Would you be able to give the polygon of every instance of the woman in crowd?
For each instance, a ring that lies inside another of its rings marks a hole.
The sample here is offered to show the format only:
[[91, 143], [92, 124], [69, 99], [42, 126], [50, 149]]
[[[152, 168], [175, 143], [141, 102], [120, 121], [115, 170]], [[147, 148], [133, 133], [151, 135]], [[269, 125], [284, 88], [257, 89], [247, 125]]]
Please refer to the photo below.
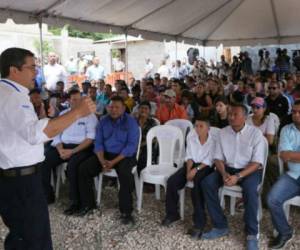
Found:
[[219, 128], [223, 128], [227, 126], [228, 126], [228, 100], [226, 97], [222, 96], [215, 98], [215, 108], [212, 112], [210, 116], [210, 120], [211, 126], [217, 127]]
[[246, 122], [247, 124], [255, 126], [260, 129], [266, 138], [267, 138], [269, 145], [273, 144], [276, 131], [276, 128], [275, 123], [271, 116], [270, 116], [266, 106], [265, 100], [261, 97], [257, 97], [251, 102], [251, 106], [253, 114], [251, 114], [248, 118]]

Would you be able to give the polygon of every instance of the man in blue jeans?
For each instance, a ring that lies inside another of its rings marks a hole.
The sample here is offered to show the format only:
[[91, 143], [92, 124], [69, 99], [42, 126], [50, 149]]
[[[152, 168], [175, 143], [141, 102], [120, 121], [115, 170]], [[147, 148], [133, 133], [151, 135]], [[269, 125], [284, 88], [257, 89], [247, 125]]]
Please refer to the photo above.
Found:
[[223, 185], [228, 186], [240, 185], [242, 189], [245, 207], [244, 220], [246, 225], [245, 229], [247, 237], [247, 249], [250, 250], [258, 249], [258, 206], [259, 202], [258, 185], [261, 183], [262, 173], [261, 169], [264, 161], [265, 143], [263, 135], [256, 127], [245, 124], [247, 116], [247, 108], [241, 104], [231, 104], [229, 108], [228, 119], [230, 125], [222, 129], [219, 134], [216, 144], [216, 149], [214, 157], [216, 167], [216, 171], [211, 174], [204, 179], [201, 184], [208, 211], [212, 221], [213, 227], [211, 231], [207, 232], [202, 235], [202, 239], [215, 239], [223, 236], [228, 235], [228, 223], [221, 207], [218, 195], [219, 188]]
[[288, 169], [287, 173], [282, 175], [272, 188], [268, 196], [267, 200], [270, 211], [273, 224], [279, 235], [270, 242], [270, 247], [273, 249], [282, 249], [293, 236], [293, 231], [291, 227], [288, 223], [287, 219], [284, 213], [283, 206], [284, 202], [296, 196], [300, 195], [300, 124], [300, 99], [294, 103], [292, 110], [292, 115], [293, 123], [285, 126], [282, 130], [280, 136], [279, 149], [278, 149], [280, 157], [283, 162], [287, 163]]

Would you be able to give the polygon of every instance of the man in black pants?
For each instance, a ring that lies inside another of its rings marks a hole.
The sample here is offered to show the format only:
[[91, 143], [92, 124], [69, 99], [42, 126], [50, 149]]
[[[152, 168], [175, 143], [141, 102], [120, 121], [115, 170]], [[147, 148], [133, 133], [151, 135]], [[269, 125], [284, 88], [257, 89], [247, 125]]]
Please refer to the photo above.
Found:
[[[92, 146], [96, 131], [97, 119], [93, 113], [88, 116], [84, 117], [78, 119], [61, 133], [54, 138], [50, 149], [46, 154], [46, 158], [43, 164], [42, 170], [44, 190], [49, 204], [54, 202], [54, 194], [53, 189], [50, 183], [52, 170], [56, 168], [60, 164], [67, 161], [67, 175], [69, 180], [70, 206], [63, 213], [67, 215], [72, 215], [80, 209], [78, 185], [78, 168], [81, 162], [93, 155]], [[74, 89], [69, 92], [70, 104], [70, 109], [64, 110], [59, 114], [62, 115], [78, 106], [82, 98], [79, 90]]]
[[119, 207], [121, 214], [121, 219], [123, 224], [133, 223], [132, 212], [132, 196], [131, 194], [134, 188], [134, 178], [131, 171], [136, 164], [136, 155], [139, 137], [139, 130], [138, 125], [135, 119], [125, 112], [125, 106], [124, 101], [121, 97], [117, 96], [111, 99], [111, 103], [109, 107], [109, 114], [103, 117], [97, 125], [95, 143], [95, 155], [84, 162], [80, 165], [79, 174], [79, 182], [80, 200], [84, 207], [79, 214], [83, 216], [95, 207], [95, 198], [93, 190], [93, 177], [97, 176], [102, 171], [109, 171], [113, 168], [116, 170], [120, 184], [119, 197]]
[[210, 174], [213, 171], [211, 167], [212, 163], [212, 155], [214, 151], [215, 144], [214, 137], [209, 132], [209, 124], [208, 119], [198, 116], [195, 121], [195, 129], [190, 132], [187, 138], [186, 161], [185, 165], [169, 178], [167, 183], [166, 206], [166, 215], [162, 223], [163, 226], [167, 226], [180, 219], [178, 211], [178, 202], [179, 198], [178, 191], [185, 187], [187, 181], [193, 181], [194, 186], [192, 190], [192, 200], [194, 208], [194, 212], [193, 219], [194, 225], [188, 232], [192, 238], [199, 239], [201, 238], [202, 231], [204, 228], [205, 224], [204, 201], [200, 184], [203, 178]]
[[36, 73], [36, 67], [33, 53], [27, 50], [19, 48], [10, 48], [1, 53], [0, 59], [0, 74], [4, 78], [0, 80], [0, 93], [1, 93], [0, 104], [1, 109], [0, 124], [0, 214], [4, 223], [8, 227], [9, 231], [4, 243], [5, 250], [53, 250], [52, 244], [48, 210], [46, 200], [43, 193], [40, 171], [40, 164], [44, 159], [44, 142], [57, 135], [79, 118], [95, 112], [96, 108], [92, 101], [88, 98], [83, 99], [78, 107], [56, 119], [50, 120], [46, 118], [39, 120], [30, 101], [28, 94], [30, 89], [34, 88], [34, 81]]

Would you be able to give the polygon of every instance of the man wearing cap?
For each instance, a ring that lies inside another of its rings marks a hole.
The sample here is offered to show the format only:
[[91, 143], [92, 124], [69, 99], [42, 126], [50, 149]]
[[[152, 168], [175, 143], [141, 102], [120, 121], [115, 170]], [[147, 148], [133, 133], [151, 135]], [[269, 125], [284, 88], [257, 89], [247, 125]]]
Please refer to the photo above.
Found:
[[1, 92], [0, 104], [2, 111], [0, 118], [0, 207], [0, 214], [4, 223], [8, 227], [9, 231], [4, 243], [4, 249], [52, 250], [51, 234], [47, 204], [43, 192], [41, 177], [40, 164], [44, 159], [44, 143], [60, 133], [78, 119], [94, 112], [96, 108], [92, 101], [88, 98], [83, 98], [78, 107], [57, 118], [50, 120], [46, 118], [38, 120], [38, 119], [28, 95], [30, 89], [34, 88], [34, 81], [36, 73], [36, 67], [33, 53], [27, 50], [19, 48], [9, 48], [0, 54], [0, 71], [2, 78], [0, 81], [0, 94]]
[[169, 89], [164, 92], [165, 101], [164, 104], [160, 105], [156, 112], [156, 116], [159, 120], [161, 124], [163, 124], [169, 120], [176, 119], [188, 119], [188, 117], [186, 111], [184, 107], [176, 103], [176, 94], [173, 89]]

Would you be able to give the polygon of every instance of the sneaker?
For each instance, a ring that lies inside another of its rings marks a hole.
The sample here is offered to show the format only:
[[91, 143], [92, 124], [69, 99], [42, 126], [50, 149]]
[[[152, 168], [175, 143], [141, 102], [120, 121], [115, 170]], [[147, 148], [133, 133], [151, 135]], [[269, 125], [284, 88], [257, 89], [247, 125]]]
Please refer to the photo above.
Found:
[[126, 214], [128, 215], [123, 215], [121, 218], [121, 223], [124, 225], [133, 224], [133, 225], [135, 224], [133, 216], [130, 214]]
[[202, 234], [202, 230], [194, 227], [192, 228], [190, 228], [187, 233], [187, 234], [191, 236], [192, 239], [196, 239], [197, 240], [201, 239]]
[[283, 235], [278, 234], [278, 236], [271, 241], [269, 245], [270, 248], [273, 249], [280, 249], [284, 247], [290, 240], [291, 242], [291, 240], [293, 236], [293, 234], [290, 234], [282, 236]]
[[166, 216], [162, 221], [161, 225], [167, 227], [169, 226], [176, 221], [177, 221], [181, 218], [179, 217], [181, 216], [171, 217]]
[[214, 228], [210, 231], [202, 234], [202, 239], [210, 240], [219, 238], [225, 236], [226, 236], [230, 233], [229, 232], [228, 228], [224, 228], [220, 229], [216, 228]]

